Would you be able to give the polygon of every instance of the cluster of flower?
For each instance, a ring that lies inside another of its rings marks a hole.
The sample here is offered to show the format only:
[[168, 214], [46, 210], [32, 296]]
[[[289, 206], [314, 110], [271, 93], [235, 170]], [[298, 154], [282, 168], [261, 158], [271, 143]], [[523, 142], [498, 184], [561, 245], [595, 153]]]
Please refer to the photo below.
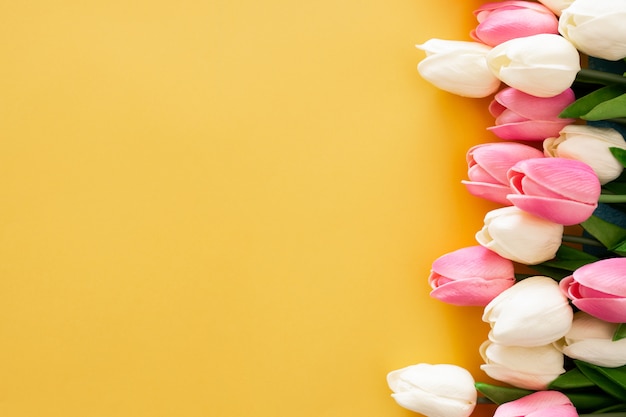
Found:
[[[467, 417], [473, 412], [479, 393], [498, 405], [495, 417], [532, 416], [578, 416], [580, 412], [626, 416], [626, 205], [626, 144], [623, 127], [626, 114], [626, 76], [580, 68], [581, 52], [592, 60], [626, 64], [626, 0], [542, 0], [538, 3], [529, 1], [505, 1], [486, 4], [474, 12], [479, 23], [470, 35], [475, 41], [452, 41], [432, 39], [417, 47], [428, 55], [418, 66], [419, 74], [440, 89], [467, 97], [494, 97], [488, 111], [495, 117], [495, 126], [488, 129], [503, 141], [474, 146], [467, 152], [468, 180], [463, 182], [470, 193], [503, 205], [485, 215], [484, 226], [475, 236], [479, 245], [459, 249], [434, 260], [429, 280], [434, 298], [457, 306], [484, 306], [483, 320], [492, 328], [479, 350], [484, 363], [480, 368], [491, 378], [509, 384], [505, 387], [475, 382], [469, 372], [455, 365], [417, 364], [389, 373], [388, 382], [393, 398], [404, 407], [431, 417]], [[576, 226], [584, 235], [564, 235], [565, 226]], [[526, 273], [515, 273], [518, 266]]]

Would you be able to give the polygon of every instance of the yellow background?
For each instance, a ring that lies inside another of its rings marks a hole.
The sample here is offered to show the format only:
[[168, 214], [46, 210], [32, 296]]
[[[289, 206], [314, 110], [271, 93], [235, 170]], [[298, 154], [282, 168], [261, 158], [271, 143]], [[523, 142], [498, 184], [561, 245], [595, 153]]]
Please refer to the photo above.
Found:
[[472, 243], [489, 205], [467, 194], [459, 181], [465, 177], [465, 152], [471, 145], [495, 139], [483, 129], [491, 123], [484, 100], [464, 99], [439, 91], [420, 79], [414, 67], [424, 55], [413, 46], [431, 37], [467, 39], [479, 1], [423, 0], [298, 2], [283, 0], [108, 0], [0, 1], [0, 417], [337, 417], [414, 416], [394, 403], [385, 382], [386, 372], [418, 362], [460, 364], [481, 378], [477, 348], [486, 335], [478, 308], [455, 308], [429, 299], [426, 278], [434, 258]]

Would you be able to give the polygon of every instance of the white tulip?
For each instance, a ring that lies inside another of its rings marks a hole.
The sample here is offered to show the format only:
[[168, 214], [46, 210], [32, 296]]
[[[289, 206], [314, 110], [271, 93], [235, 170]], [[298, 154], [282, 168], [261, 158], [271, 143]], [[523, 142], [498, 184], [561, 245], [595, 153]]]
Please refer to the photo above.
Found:
[[553, 97], [563, 92], [571, 86], [580, 68], [580, 60], [578, 51], [569, 41], [559, 35], [551, 34], [540, 34], [531, 36], [516, 38], [502, 43], [493, 48], [486, 56], [488, 65], [494, 75], [509, 86], [536, 97]]
[[392, 396], [400, 406], [429, 417], [468, 417], [472, 412], [476, 404], [477, 394], [474, 384], [474, 379], [468, 371], [456, 365], [444, 364], [428, 364], [423, 363], [390, 372], [387, 376], [387, 381], [390, 388], [393, 392]]
[[422, 77], [437, 87], [445, 91], [462, 96], [476, 98], [489, 96], [499, 89], [500, 82], [491, 72], [487, 66], [485, 56], [492, 49], [488, 46], [477, 42], [431, 39], [416, 47], [426, 52], [426, 57], [417, 66], [418, 71]]
[[593, 127], [588, 125], [569, 125], [561, 130], [559, 138], [549, 138], [543, 141], [544, 152], [546, 156], [579, 160], [590, 166], [598, 176], [601, 184], [605, 184], [617, 178], [623, 172], [623, 167], [611, 153], [609, 148], [614, 147], [626, 149], [626, 142], [623, 137], [617, 130], [610, 128]]
[[485, 363], [480, 368], [491, 378], [508, 383], [519, 388], [534, 390], [545, 390], [552, 381], [565, 372], [563, 354], [552, 345], [548, 345], [532, 347], [504, 346], [487, 340], [480, 346], [480, 353]]
[[579, 50], [591, 56], [614, 61], [626, 57], [626, 0], [575, 0], [572, 5], [563, 11], [559, 19], [559, 32]]
[[560, 16], [563, 10], [568, 7], [572, 4], [574, 0], [539, 0], [540, 4], [541, 3], [553, 12], [555, 15]]
[[555, 347], [569, 357], [603, 367], [618, 367], [626, 365], [626, 339], [622, 339], [615, 341], [612, 340], [613, 335], [617, 328], [618, 324], [605, 322], [582, 311], [575, 313], [572, 327], [568, 333], [561, 339], [554, 343]]
[[564, 229], [562, 225], [537, 217], [513, 206], [493, 210], [487, 213], [484, 219], [484, 227], [474, 235], [479, 244], [507, 259], [527, 265], [537, 264], [552, 259], [560, 246]]
[[535, 276], [522, 280], [498, 295], [485, 307], [482, 320], [490, 324], [491, 328], [489, 335], [490, 340], [499, 344], [507, 346], [522, 346], [526, 347], [546, 345], [556, 341], [565, 335], [571, 328], [573, 316], [573, 312], [567, 297], [562, 293], [557, 282], [549, 277]]

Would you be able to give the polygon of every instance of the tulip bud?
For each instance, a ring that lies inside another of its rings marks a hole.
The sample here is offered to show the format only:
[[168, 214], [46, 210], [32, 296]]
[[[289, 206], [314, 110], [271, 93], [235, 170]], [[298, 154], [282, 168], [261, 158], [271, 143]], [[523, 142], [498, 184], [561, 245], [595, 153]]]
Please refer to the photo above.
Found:
[[480, 197], [505, 205], [512, 205], [507, 197], [511, 192], [507, 176], [507, 171], [519, 161], [526, 159], [543, 157], [541, 151], [529, 146], [513, 142], [499, 142], [476, 145], [469, 149], [466, 156], [468, 171], [469, 181], [461, 181], [471, 194]]
[[456, 41], [436, 39], [431, 39], [421, 45], [416, 45], [417, 48], [426, 51], [426, 58], [419, 63], [417, 69], [422, 77], [440, 89], [457, 95], [476, 98], [491, 95], [499, 88], [500, 82], [492, 73], [487, 66], [485, 59], [486, 54], [492, 49], [488, 46], [477, 42]]
[[474, 379], [468, 371], [455, 365], [443, 364], [432, 365], [423, 363], [390, 372], [387, 376], [387, 381], [390, 388], [393, 392], [392, 396], [400, 406], [429, 417], [466, 417], [471, 414], [476, 404], [477, 393], [474, 387]]
[[506, 289], [512, 286], [515, 282], [514, 267], [512, 262], [481, 246], [471, 246], [444, 255], [435, 260], [428, 280], [433, 290], [430, 295], [434, 298], [447, 303], [463, 306], [485, 306], [496, 296]]
[[543, 5], [527, 1], [510, 0], [485, 4], [478, 9], [474, 11], [479, 24], [470, 34], [472, 38], [491, 46], [495, 46], [511, 39], [545, 33], [558, 34], [558, 21], [554, 14]]
[[487, 340], [480, 346], [479, 350], [485, 364], [480, 367], [489, 377], [512, 385], [519, 388], [534, 390], [543, 390], [561, 374], [565, 372], [563, 354], [551, 344], [531, 347], [505, 346]]
[[563, 92], [571, 86], [580, 68], [578, 51], [571, 43], [559, 35], [549, 34], [539, 34], [526, 37], [509, 40], [493, 48], [486, 56], [488, 65], [495, 76], [508, 85], [526, 93], [538, 97], [553, 97]]
[[505, 207], [488, 212], [484, 220], [484, 226], [475, 236], [479, 244], [507, 259], [527, 265], [534, 265], [554, 258], [561, 243], [563, 232], [563, 225], [543, 219], [514, 207]]
[[622, 339], [614, 341], [612, 339], [618, 325], [613, 323], [609, 323], [594, 317], [582, 311], [580, 311], [574, 314], [573, 324], [569, 332], [561, 339], [554, 343], [555, 347], [569, 357], [599, 366], [606, 367], [618, 367], [626, 365], [626, 339]]
[[543, 143], [544, 151], [546, 156], [578, 160], [585, 163], [591, 167], [597, 176], [601, 184], [605, 184], [619, 177], [623, 170], [623, 167], [612, 154], [609, 148], [614, 147], [626, 149], [626, 142], [623, 137], [617, 130], [610, 128], [593, 127], [588, 125], [571, 125], [563, 128], [558, 137], [547, 138]]
[[565, 225], [571, 225], [578, 224], [588, 219], [596, 208], [601, 191], [601, 187], [598, 177], [590, 166], [580, 161], [562, 158], [537, 158], [520, 161], [508, 171], [508, 178], [513, 193], [507, 197], [516, 207], [550, 221]]
[[588, 0], [576, 0], [566, 9], [562, 13], [559, 19], [559, 32], [579, 50], [591, 56], [608, 60], [615, 61], [626, 57], [626, 7], [626, 0], [612, 0], [608, 1]]
[[573, 312], [568, 300], [562, 293], [557, 282], [548, 277], [540, 276], [535, 276], [522, 280], [496, 297], [485, 307], [482, 320], [490, 324], [491, 328], [489, 335], [490, 340], [499, 344], [507, 346], [538, 346], [550, 344], [564, 336], [570, 329], [573, 317]]
[[564, 127], [574, 122], [574, 119], [559, 118], [559, 114], [568, 106], [575, 101], [574, 91], [570, 88], [553, 97], [539, 98], [509, 87], [502, 90], [496, 94], [489, 107], [490, 113], [496, 118], [494, 127], [487, 128], [501, 139], [514, 140], [539, 141], [553, 136], [557, 136]]
[[551, 10], [555, 15], [560, 16], [563, 10], [571, 5], [575, 0], [540, 0], [538, 1]]
[[560, 285], [561, 289], [572, 301], [577, 308], [593, 316], [605, 321], [613, 323], [626, 323], [626, 258], [610, 258], [588, 264], [576, 269], [572, 275], [561, 280]]
[[579, 415], [575, 407], [569, 398], [564, 394], [558, 391], [541, 391], [530, 394], [519, 399], [502, 404], [497, 408], [493, 417], [524, 417], [528, 416], [537, 417], [578, 417]]

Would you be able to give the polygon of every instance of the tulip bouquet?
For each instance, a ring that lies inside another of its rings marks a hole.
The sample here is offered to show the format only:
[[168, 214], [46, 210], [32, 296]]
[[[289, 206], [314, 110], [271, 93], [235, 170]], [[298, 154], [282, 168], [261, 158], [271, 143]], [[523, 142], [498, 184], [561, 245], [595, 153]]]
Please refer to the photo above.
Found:
[[472, 41], [431, 39], [417, 47], [427, 54], [417, 67], [421, 76], [440, 89], [466, 97], [494, 97], [487, 111], [496, 119], [489, 130], [500, 140], [476, 145], [467, 151], [468, 179], [462, 181], [470, 194], [495, 202], [502, 206], [485, 214], [484, 227], [474, 235], [478, 245], [459, 249], [435, 259], [428, 280], [432, 297], [455, 306], [484, 306], [483, 319], [492, 329], [478, 351], [483, 361], [481, 369], [491, 378], [504, 384], [476, 383], [468, 371], [453, 364], [416, 364], [389, 373], [387, 380], [397, 404], [430, 417], [468, 417], [480, 401], [498, 404], [494, 417], [603, 415], [626, 417], [626, 172], [626, 0], [544, 0], [534, 1], [504, 1], [485, 4], [474, 12], [478, 23], [470, 35]]

